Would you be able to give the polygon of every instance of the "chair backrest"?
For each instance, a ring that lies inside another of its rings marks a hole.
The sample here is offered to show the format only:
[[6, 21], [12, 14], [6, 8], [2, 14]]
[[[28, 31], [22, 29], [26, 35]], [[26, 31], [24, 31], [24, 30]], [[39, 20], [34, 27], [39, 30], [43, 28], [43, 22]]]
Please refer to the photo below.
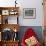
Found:
[[22, 46], [26, 46], [25, 39], [27, 39], [32, 36], [36, 36], [36, 34], [32, 28], [28, 28], [25, 33], [22, 39], [22, 44], [21, 42]]

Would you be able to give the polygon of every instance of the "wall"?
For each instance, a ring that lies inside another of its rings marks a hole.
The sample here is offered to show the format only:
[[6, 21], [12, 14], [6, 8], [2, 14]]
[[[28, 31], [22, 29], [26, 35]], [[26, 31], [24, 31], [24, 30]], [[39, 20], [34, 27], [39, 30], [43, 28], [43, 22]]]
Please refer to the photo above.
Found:
[[[20, 11], [19, 24], [22, 26], [43, 26], [44, 22], [43, 24], [43, 11], [42, 0], [17, 0], [17, 4], [18, 2], [17, 6], [19, 6], [21, 10]], [[23, 8], [36, 8], [36, 19], [24, 19], [23, 16]], [[16, 0], [8, 0], [10, 1], [6, 0], [0, 0], [0, 6], [2, 7], [6, 6], [4, 7], [15, 6], [15, 5], [14, 1]]]
[[13, 2], [16, 0], [0, 0], [0, 6], [3, 7], [7, 7], [14, 6], [15, 3]]
[[20, 18], [20, 22], [22, 26], [43, 26], [43, 11], [42, 0], [27, 0], [23, 1], [22, 5], [21, 3], [22, 7], [21, 9], [26, 8], [36, 8], [36, 19], [24, 19], [23, 16], [23, 10], [20, 11], [22, 12]]

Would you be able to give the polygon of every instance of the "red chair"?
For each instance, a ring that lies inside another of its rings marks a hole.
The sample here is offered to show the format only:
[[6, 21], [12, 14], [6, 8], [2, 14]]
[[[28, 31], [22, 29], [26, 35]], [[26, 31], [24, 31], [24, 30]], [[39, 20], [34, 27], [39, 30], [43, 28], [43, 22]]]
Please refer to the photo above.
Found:
[[[36, 34], [32, 28], [28, 28], [25, 33], [23, 38], [22, 39], [21, 46], [27, 46], [25, 42], [26, 38], [27, 40], [28, 38], [34, 36], [37, 40], [37, 35]], [[38, 40], [36, 41], [38, 41], [36, 45], [34, 46], [41, 46], [41, 45]]]

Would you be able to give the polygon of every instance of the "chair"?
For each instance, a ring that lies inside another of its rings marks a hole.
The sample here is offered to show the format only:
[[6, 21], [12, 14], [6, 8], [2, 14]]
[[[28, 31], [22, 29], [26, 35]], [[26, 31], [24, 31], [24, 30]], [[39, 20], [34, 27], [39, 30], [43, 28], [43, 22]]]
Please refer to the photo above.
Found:
[[[37, 35], [32, 28], [29, 28], [26, 31], [23, 38], [22, 38], [21, 46], [27, 46], [27, 45], [30, 46], [31, 45], [31, 42], [30, 42], [30, 45], [28, 45], [29, 42], [27, 42], [28, 41], [32, 40], [30, 38], [32, 38], [32, 35], [33, 37], [36, 38], [37, 41], [37, 44], [35, 44], [34, 46], [41, 46], [41, 45], [38, 39], [37, 39]], [[25, 40], [27, 40], [26, 43]], [[28, 39], [28, 40], [27, 40]], [[30, 39], [30, 40], [29, 39]], [[33, 42], [33, 41], [32, 41]]]

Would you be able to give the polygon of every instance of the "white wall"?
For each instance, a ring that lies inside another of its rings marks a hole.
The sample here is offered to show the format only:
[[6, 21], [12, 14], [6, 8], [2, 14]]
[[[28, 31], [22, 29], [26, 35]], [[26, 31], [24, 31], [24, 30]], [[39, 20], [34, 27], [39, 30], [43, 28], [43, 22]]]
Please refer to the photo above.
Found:
[[[43, 11], [42, 0], [17, 0], [18, 5], [16, 6], [19, 6], [21, 10], [20, 11], [19, 24], [22, 26], [43, 26]], [[36, 19], [24, 19], [23, 16], [23, 8], [36, 8]], [[5, 5], [5, 7], [8, 6], [15, 6], [15, 5], [14, 1], [16, 0], [8, 0], [10, 1], [6, 0], [0, 0], [0, 6], [4, 7]]]
[[[23, 12], [21, 11], [22, 12], [20, 18], [20, 22], [21, 24], [19, 25], [30, 26], [43, 26], [43, 19], [44, 15], [43, 17], [43, 11], [42, 0], [27, 0], [23, 1], [25, 3], [21, 4], [22, 8], [22, 9], [25, 8], [36, 8], [36, 19], [24, 19], [23, 16]], [[23, 5], [24, 6], [22, 6], [22, 5]]]
[[2, 7], [6, 6], [4, 7], [14, 6], [15, 5], [14, 1], [16, 0], [0, 0], [0, 6]]

